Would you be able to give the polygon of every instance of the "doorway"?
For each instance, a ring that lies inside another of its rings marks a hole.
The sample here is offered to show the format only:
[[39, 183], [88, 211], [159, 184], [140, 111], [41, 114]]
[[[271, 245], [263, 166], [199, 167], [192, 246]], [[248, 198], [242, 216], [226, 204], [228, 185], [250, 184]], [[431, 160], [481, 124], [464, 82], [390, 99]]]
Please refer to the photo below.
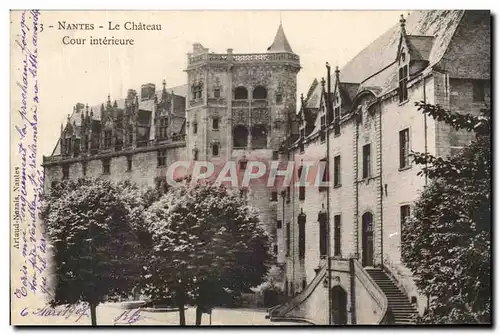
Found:
[[368, 212], [362, 215], [362, 265], [365, 267], [369, 266], [373, 266], [373, 256], [374, 252], [373, 239], [373, 215]]
[[332, 288], [332, 320], [334, 325], [347, 325], [347, 293], [342, 287], [337, 285]]

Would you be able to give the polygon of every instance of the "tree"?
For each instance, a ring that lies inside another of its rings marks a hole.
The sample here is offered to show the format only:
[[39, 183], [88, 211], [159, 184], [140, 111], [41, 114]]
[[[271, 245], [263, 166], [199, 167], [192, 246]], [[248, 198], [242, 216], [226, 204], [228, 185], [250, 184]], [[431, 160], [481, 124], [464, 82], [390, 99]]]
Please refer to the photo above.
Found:
[[137, 187], [127, 182], [116, 185], [104, 179], [80, 179], [76, 181], [67, 180], [53, 186], [44, 199], [42, 218], [53, 249], [55, 265], [55, 285], [51, 305], [72, 304], [85, 301], [90, 307], [92, 325], [96, 325], [96, 307], [109, 295], [128, 295], [139, 280], [141, 271], [141, 248], [134, 226], [140, 225], [139, 214], [142, 201]]
[[402, 238], [402, 261], [414, 272], [416, 285], [423, 294], [430, 298], [429, 307], [419, 322], [426, 323], [491, 323], [491, 289], [490, 285], [491, 267], [491, 176], [490, 123], [489, 112], [486, 108], [480, 116], [464, 115], [447, 111], [438, 106], [418, 103], [419, 110], [439, 121], [443, 121], [456, 129], [465, 129], [475, 133], [475, 140], [464, 148], [457, 154], [449, 158], [437, 157], [423, 153], [414, 153], [413, 158], [416, 163], [425, 165], [420, 174], [426, 174], [430, 181], [417, 201], [410, 219], [403, 225]]
[[244, 196], [223, 186], [216, 186], [210, 183], [193, 185], [189, 182], [172, 188], [146, 211], [146, 221], [152, 233], [154, 242], [153, 255], [149, 266], [150, 292], [154, 294], [172, 296], [179, 307], [181, 325], [185, 325], [184, 305], [190, 301], [197, 306], [196, 324], [200, 324], [202, 312], [210, 309], [224, 293], [233, 296], [260, 284], [267, 272], [272, 257], [269, 251], [269, 237], [261, 225], [256, 209], [248, 205]]

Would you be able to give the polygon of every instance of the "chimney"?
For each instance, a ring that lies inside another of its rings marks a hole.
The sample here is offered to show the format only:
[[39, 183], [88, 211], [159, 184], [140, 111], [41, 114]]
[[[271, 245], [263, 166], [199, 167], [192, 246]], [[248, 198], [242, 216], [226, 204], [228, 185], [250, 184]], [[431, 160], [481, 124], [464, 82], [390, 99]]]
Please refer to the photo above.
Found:
[[141, 101], [150, 100], [154, 99], [155, 93], [155, 84], [149, 83], [145, 84], [144, 83], [141, 87]]
[[132, 89], [128, 89], [127, 92], [127, 96], [126, 100], [129, 101], [133, 101], [135, 97], [137, 94], [137, 92], [136, 91]]
[[193, 55], [197, 55], [199, 54], [206, 53], [208, 52], [208, 48], [203, 47], [203, 45], [199, 43], [194, 43], [193, 46]]
[[81, 103], [77, 103], [75, 107], [76, 107], [76, 113], [84, 112], [83, 111], [84, 107], [85, 109], [85, 104]]

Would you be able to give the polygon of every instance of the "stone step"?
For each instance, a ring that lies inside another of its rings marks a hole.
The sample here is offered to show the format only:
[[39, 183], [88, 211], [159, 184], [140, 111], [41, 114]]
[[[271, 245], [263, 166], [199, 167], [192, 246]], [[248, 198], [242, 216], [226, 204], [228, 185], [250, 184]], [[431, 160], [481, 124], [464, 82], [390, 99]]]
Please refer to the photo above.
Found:
[[393, 311], [408, 310], [412, 311], [416, 311], [416, 310], [413, 306], [407, 305], [401, 305], [389, 304], [392, 306], [390, 306]]

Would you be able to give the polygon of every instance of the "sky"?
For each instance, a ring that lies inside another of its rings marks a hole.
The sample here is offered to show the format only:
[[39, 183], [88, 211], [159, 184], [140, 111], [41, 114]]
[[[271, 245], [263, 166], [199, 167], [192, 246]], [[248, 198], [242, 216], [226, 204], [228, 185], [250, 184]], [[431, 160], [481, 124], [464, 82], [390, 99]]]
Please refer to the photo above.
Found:
[[[39, 126], [40, 136], [39, 149], [45, 156], [50, 155], [60, 135], [60, 127], [77, 102], [95, 105], [105, 101], [109, 92], [112, 100], [123, 98], [129, 88], [138, 91], [143, 83], [154, 83], [159, 89], [163, 80], [171, 87], [185, 84], [187, 79], [186, 73], [187, 53], [192, 51], [192, 44], [198, 42], [214, 53], [225, 53], [228, 48], [232, 48], [234, 53], [265, 53], [273, 40], [281, 19], [286, 36], [294, 52], [300, 56], [302, 68], [297, 77], [298, 93], [306, 93], [312, 81], [326, 75], [325, 62], [341, 67], [372, 41], [399, 22], [399, 17], [404, 11], [393, 11], [156, 11], [74, 11], [70, 12], [52, 11], [43, 11], [40, 18], [45, 27], [39, 38], [39, 83], [40, 89]], [[135, 46], [89, 46], [89, 37], [133, 38]], [[123, 25], [130, 20], [136, 23], [161, 24], [162, 31], [123, 31]], [[94, 30], [70, 30], [58, 29], [60, 22], [65, 25], [69, 23], [86, 23], [94, 25]], [[84, 45], [63, 45], [62, 40], [65, 36], [87, 39]], [[113, 25], [119, 24], [122, 29], [111, 31], [107, 30], [110, 20]]]

